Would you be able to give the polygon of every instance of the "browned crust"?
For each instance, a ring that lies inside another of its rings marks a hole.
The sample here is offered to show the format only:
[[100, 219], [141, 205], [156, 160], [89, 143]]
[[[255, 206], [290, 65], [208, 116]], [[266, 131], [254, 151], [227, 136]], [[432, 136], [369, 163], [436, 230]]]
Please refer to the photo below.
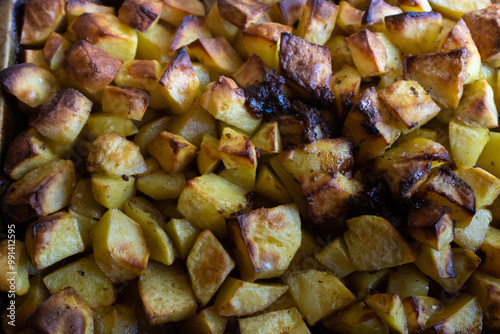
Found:
[[138, 31], [142, 32], [146, 32], [160, 15], [162, 11], [163, 5], [160, 1], [142, 0], [125, 0], [122, 5], [118, 11], [118, 18], [132, 28]]
[[465, 22], [471, 33], [473, 39], [483, 60], [487, 60], [500, 52], [500, 4], [494, 4], [481, 10], [465, 13], [462, 18]]
[[14, 139], [11, 143], [9, 147], [5, 158], [4, 169], [5, 174], [10, 175], [13, 170], [21, 163], [32, 158], [40, 155], [39, 150], [44, 148], [37, 147], [31, 139], [31, 136], [25, 132], [21, 132]]
[[253, 0], [218, 0], [217, 3], [220, 16], [242, 30], [243, 30], [251, 24], [260, 19], [269, 9], [270, 5]]

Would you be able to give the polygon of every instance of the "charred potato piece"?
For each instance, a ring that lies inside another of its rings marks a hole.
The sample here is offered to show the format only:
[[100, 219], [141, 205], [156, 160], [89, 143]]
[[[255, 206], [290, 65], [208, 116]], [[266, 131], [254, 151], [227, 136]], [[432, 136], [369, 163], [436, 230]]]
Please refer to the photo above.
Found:
[[53, 294], [45, 301], [41, 304], [29, 319], [30, 326], [36, 330], [46, 333], [61, 334], [69, 332], [81, 334], [89, 334], [94, 333], [94, 318], [92, 310], [74, 288], [68, 287]]
[[24, 222], [34, 217], [46, 216], [63, 208], [69, 203], [76, 181], [74, 164], [69, 160], [57, 160], [32, 170], [17, 181], [11, 184], [3, 196], [2, 211], [16, 222]]
[[337, 108], [336, 112], [339, 119], [345, 119], [345, 118], [352, 107], [357, 101], [362, 80], [361, 76], [357, 70], [351, 66], [346, 64], [338, 71], [332, 75], [332, 91], [336, 97], [334, 100]]
[[66, 144], [73, 142], [77, 137], [84, 126], [90, 114], [92, 106], [92, 102], [77, 90], [69, 88], [58, 91], [55, 95], [50, 98], [43, 104], [37, 119], [30, 124], [38, 133], [54, 141]]
[[268, 11], [270, 6], [264, 3], [254, 0], [245, 0], [241, 1], [235, 0], [217, 0], [218, 9], [220, 16], [240, 29], [243, 30], [258, 21]]
[[66, 11], [64, 0], [27, 0], [25, 6], [23, 23], [21, 33], [20, 43], [27, 46], [38, 46], [47, 41], [51, 33], [59, 29], [64, 24]]
[[28, 226], [26, 234], [26, 244], [33, 266], [38, 270], [44, 269], [57, 262], [75, 254], [83, 252], [85, 248], [76, 219], [67, 212], [63, 211], [55, 214], [43, 217]]
[[118, 11], [118, 18], [130, 27], [141, 32], [145, 32], [149, 30], [152, 25], [156, 24], [159, 19], [162, 12], [163, 6], [160, 1], [144, 0], [125, 0], [120, 7]]
[[280, 22], [289, 26], [293, 26], [300, 18], [307, 0], [282, 0], [272, 5], [270, 11], [271, 17], [275, 20]]

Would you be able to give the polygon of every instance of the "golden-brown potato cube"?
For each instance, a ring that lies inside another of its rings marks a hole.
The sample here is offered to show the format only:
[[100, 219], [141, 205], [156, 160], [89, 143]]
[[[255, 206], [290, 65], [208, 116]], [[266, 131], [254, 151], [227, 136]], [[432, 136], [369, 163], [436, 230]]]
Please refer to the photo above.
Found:
[[411, 247], [393, 226], [385, 219], [381, 217], [365, 215], [347, 220], [348, 231], [344, 232], [344, 238], [348, 248], [350, 256], [354, 266], [358, 270], [378, 270], [415, 261], [415, 255]]
[[[154, 25], [146, 32], [137, 31], [137, 36], [138, 40], [136, 56], [137, 59], [150, 60], [155, 60], [163, 65], [169, 60], [169, 50], [174, 31], [172, 27], [162, 21], [161, 21]], [[132, 60], [132, 62], [137, 62], [137, 60]]]
[[104, 273], [115, 283], [123, 282], [134, 278], [142, 274], [146, 269], [150, 252], [141, 228], [138, 224], [122, 212], [117, 209], [111, 209], [104, 214], [96, 225], [91, 230], [95, 261]]
[[282, 150], [282, 146], [281, 137], [279, 132], [278, 123], [275, 121], [263, 123], [252, 137], [251, 140], [256, 149], [259, 149], [261, 155], [280, 153]]
[[162, 92], [164, 97], [168, 102], [171, 109], [174, 113], [182, 113], [187, 111], [196, 98], [200, 84], [185, 46], [184, 46], [177, 50], [166, 66], [164, 71], [159, 81], [161, 85], [165, 88]]
[[500, 8], [500, 4], [494, 4], [486, 8], [483, 5], [482, 8], [475, 8], [481, 10], [472, 11], [463, 15], [463, 19], [470, 30], [470, 32], [479, 52], [482, 60], [494, 67], [500, 66], [500, 50], [498, 46], [498, 41], [497, 32], [500, 31], [500, 21], [498, 14]]
[[475, 165], [490, 137], [488, 129], [466, 125], [458, 120], [454, 119], [449, 122], [449, 138], [451, 150], [455, 163], [458, 167], [465, 168], [470, 168]]
[[197, 305], [196, 300], [190, 285], [187, 275], [178, 263], [171, 266], [167, 266], [156, 262], [150, 262], [147, 267], [145, 272], [141, 276], [139, 280], [139, 292], [147, 319], [153, 325], [184, 320], [191, 318], [195, 313]]
[[500, 179], [484, 170], [479, 167], [471, 167], [473, 168], [466, 169], [460, 168], [452, 172], [468, 184], [473, 189], [476, 200], [476, 208], [482, 208], [491, 205], [500, 193]]
[[359, 96], [359, 91], [361, 83], [361, 76], [357, 70], [349, 65], [346, 64], [338, 71], [332, 75], [332, 91], [336, 97], [335, 102], [337, 109], [337, 115], [339, 119], [344, 119], [353, 105], [357, 100]]
[[245, 63], [243, 63], [240, 67], [232, 76], [235, 81], [240, 87], [245, 88], [251, 85], [259, 83], [264, 81], [266, 76], [266, 66], [263, 61], [261, 57], [257, 56], [256, 54], [252, 54]]
[[140, 121], [147, 109], [150, 99], [150, 93], [144, 90], [135, 88], [122, 88], [109, 85], [104, 88], [101, 104], [102, 104], [102, 110], [122, 117]]
[[66, 144], [73, 142], [76, 138], [85, 124], [90, 114], [92, 106], [92, 102], [81, 93], [74, 89], [69, 88], [58, 91], [55, 95], [51, 97], [43, 104], [37, 119], [35, 119], [30, 125], [38, 132], [49, 139]]
[[376, 311], [388, 326], [391, 331], [395, 333], [407, 333], [408, 331], [407, 319], [401, 299], [398, 294], [390, 294], [377, 294], [366, 296], [364, 300], [367, 306]]
[[482, 78], [472, 83], [464, 86], [464, 92], [458, 107], [455, 112], [455, 117], [470, 126], [488, 128], [494, 128], [498, 126], [498, 112], [495, 103], [493, 89], [484, 78]]
[[478, 298], [465, 293], [464, 293], [450, 303], [444, 305], [442, 311], [436, 313], [428, 321], [428, 327], [430, 327], [430, 332], [437, 333], [475, 333], [479, 334], [482, 330], [482, 319], [481, 308], [478, 301]]
[[150, 250], [150, 259], [169, 265], [173, 263], [175, 259], [175, 249], [169, 237], [164, 230], [164, 218], [157, 208], [144, 197], [137, 197], [129, 199], [125, 202], [123, 210], [125, 214], [136, 222], [141, 228], [148, 247]]
[[485, 254], [485, 258], [484, 262], [481, 266], [481, 270], [497, 278], [500, 278], [500, 268], [498, 264], [498, 255], [500, 252], [500, 230], [490, 226], [488, 230], [484, 241], [480, 248]]
[[110, 55], [123, 60], [131, 60], [135, 58], [138, 41], [136, 31], [128, 26], [119, 19], [115, 15], [99, 13], [84, 13], [76, 18], [68, 27], [68, 32], [74, 34], [77, 40], [84, 40], [108, 53]]
[[415, 194], [419, 186], [423, 184], [426, 180], [431, 171], [431, 167], [437, 166], [451, 160], [448, 151], [440, 144], [428, 139], [416, 137], [408, 140], [395, 147], [391, 148], [376, 160], [374, 166], [374, 171], [378, 173], [382, 173], [394, 196], [404, 199], [409, 199]]
[[418, 296], [412, 295], [407, 297], [402, 300], [403, 305], [407, 319], [409, 333], [419, 333], [426, 329], [429, 318], [439, 311], [440, 302], [436, 299], [432, 297], [424, 296]]
[[61, 334], [70, 332], [77, 334], [90, 334], [94, 333], [94, 321], [93, 312], [83, 299], [74, 288], [68, 287], [53, 294], [45, 301], [40, 305], [29, 319], [30, 327], [40, 332], [47, 333]]
[[438, 35], [442, 28], [442, 16], [438, 13], [430, 11], [426, 12], [409, 12], [385, 17], [385, 24], [387, 27], [388, 36], [406, 55], [411, 54], [413, 55], [435, 51]]
[[291, 273], [285, 280], [289, 286], [289, 290], [297, 306], [309, 325], [313, 325], [326, 315], [334, 311], [342, 308], [355, 301], [355, 297], [351, 293], [338, 278], [325, 272], [311, 269]]
[[245, 97], [243, 91], [238, 86], [234, 80], [224, 76], [220, 76], [214, 83], [210, 84], [207, 91], [203, 95], [200, 102], [201, 106], [209, 112], [214, 118], [251, 134], [257, 129], [260, 124], [261, 120], [253, 117], [246, 108], [245, 103]]
[[437, 50], [442, 51], [449, 51], [461, 47], [466, 47], [470, 53], [470, 56], [467, 62], [466, 69], [466, 78], [464, 83], [467, 84], [473, 82], [479, 77], [481, 66], [481, 57], [472, 37], [470, 30], [461, 18], [451, 29], [438, 40]]
[[224, 128], [218, 147], [218, 151], [224, 164], [227, 169], [242, 167], [257, 169], [257, 157], [256, 150], [253, 144], [249, 139], [230, 128]]
[[74, 164], [69, 160], [56, 160], [32, 170], [26, 174], [17, 181], [11, 184], [4, 194], [2, 204], [2, 209], [3, 213], [11, 218], [16, 222], [23, 222], [35, 217], [46, 216], [63, 208], [69, 203], [76, 181]]
[[282, 75], [292, 83], [295, 88], [299, 89], [299, 93], [311, 95], [319, 93], [323, 93], [322, 91], [330, 89], [332, 72], [331, 65], [331, 58], [327, 47], [311, 43], [304, 39], [289, 33], [282, 33], [279, 51], [279, 65]]
[[300, 218], [296, 204], [289, 204], [275, 207], [270, 209], [264, 208], [254, 210], [246, 214], [241, 215], [234, 219], [228, 221], [228, 229], [235, 247], [235, 255], [241, 276], [244, 280], [252, 282], [257, 279], [276, 277], [282, 274], [288, 267], [293, 257], [299, 248], [301, 239]]
[[211, 173], [213, 173], [219, 165], [221, 160], [219, 152], [218, 153], [219, 140], [209, 134], [205, 134], [202, 141], [200, 145], [200, 150], [197, 156], [197, 166], [199, 171], [201, 175]]
[[460, 246], [472, 252], [476, 252], [481, 246], [484, 242], [489, 225], [492, 219], [492, 215], [490, 211], [482, 209], [478, 209], [476, 213], [471, 222], [467, 227], [463, 228], [455, 228], [454, 231], [455, 237], [454, 242]]
[[197, 0], [162, 0], [163, 4], [163, 10], [161, 14], [161, 19], [175, 26], [179, 26], [182, 21], [185, 17], [189, 15], [205, 16], [205, 8], [201, 2]]
[[258, 169], [255, 184], [255, 189], [256, 193], [272, 200], [278, 204], [285, 204], [293, 202], [284, 184], [274, 172], [269, 167], [264, 164], [260, 164]]
[[288, 286], [279, 284], [263, 284], [251, 283], [228, 277], [221, 288], [214, 303], [214, 307], [219, 315], [228, 316], [237, 316], [239, 317], [252, 314], [263, 310], [270, 305], [280, 297], [288, 290]]
[[408, 217], [408, 231], [412, 238], [428, 245], [438, 251], [446, 245], [450, 244], [454, 238], [454, 233], [453, 222], [448, 215], [450, 208], [445, 206], [433, 205], [423, 206], [417, 209], [411, 211]]
[[92, 188], [90, 179], [86, 178], [78, 181], [76, 185], [69, 204], [69, 209], [80, 214], [90, 218], [98, 219], [104, 214], [106, 210], [103, 206], [96, 202], [92, 195]]
[[162, 12], [163, 6], [160, 1], [144, 0], [125, 0], [120, 7], [118, 11], [118, 18], [130, 27], [138, 31], [143, 32], [148, 31], [151, 26], [156, 24], [159, 19]]
[[364, 13], [362, 20], [362, 24], [366, 26], [369, 29], [374, 32], [384, 32], [388, 29], [386, 27], [385, 18], [388, 17], [395, 16], [402, 13], [402, 11], [399, 7], [393, 6], [387, 2], [383, 0], [372, 0], [369, 4]]
[[346, 39], [347, 45], [352, 55], [355, 66], [363, 78], [384, 74], [390, 70], [388, 66], [388, 54], [386, 46], [381, 36], [383, 36], [365, 29], [355, 34], [350, 35]]
[[182, 114], [176, 115], [169, 124], [168, 129], [171, 133], [181, 136], [197, 147], [199, 148], [205, 134], [213, 136], [217, 136], [216, 125], [216, 121], [214, 117], [197, 102], [200, 100], [195, 100], [194, 102], [188, 110]]
[[9, 94], [13, 95], [22, 102], [32, 108], [35, 108], [41, 105], [48, 99], [50, 95], [58, 91], [59, 87], [59, 84], [55, 76], [48, 70], [40, 68], [31, 63], [22, 63], [13, 65], [4, 69], [0, 73], [0, 81], [3, 87]]
[[279, 66], [278, 61], [278, 45], [281, 37], [281, 33], [285, 32], [290, 33], [292, 32], [292, 27], [273, 22], [265, 22], [250, 26], [244, 30], [242, 43], [249, 55], [255, 54], [260, 57], [265, 64], [269, 67], [278, 70]]
[[115, 304], [111, 306], [100, 307], [93, 309], [94, 313], [94, 325], [95, 333], [109, 334], [128, 333], [138, 333], [138, 321], [135, 308], [133, 306], [120, 304]]
[[349, 34], [354, 34], [359, 32], [365, 28], [364, 24], [362, 23], [365, 11], [359, 9], [353, 6], [347, 1], [339, 1], [339, 10], [336, 24], [346, 33]]
[[475, 271], [471, 276], [468, 282], [467, 291], [478, 298], [478, 301], [481, 306], [483, 314], [483, 319], [485, 327], [498, 329], [500, 314], [500, 306], [499, 302], [500, 294], [500, 279], [495, 278], [480, 271]]
[[[14, 294], [19, 295], [17, 296], [24, 295], [30, 290], [30, 283], [28, 273], [28, 258], [25, 243], [16, 239], [3, 239], [0, 243], [0, 268], [2, 269], [0, 272], [0, 290], [9, 294], [9, 298], [14, 298]], [[9, 234], [14, 232], [14, 225], [7, 226]]]
[[197, 226], [192, 224], [185, 219], [177, 219], [173, 218], [166, 224], [165, 229], [172, 241], [181, 259], [184, 260], [187, 258], [189, 253], [195, 242], [198, 235], [201, 231]]
[[129, 176], [142, 173], [146, 171], [146, 164], [137, 145], [118, 135], [113, 132], [110, 132], [97, 138], [92, 144], [89, 155], [87, 159], [87, 171], [92, 172], [104, 173], [110, 177], [118, 177], [124, 175]]
[[156, 158], [164, 171], [168, 174], [172, 174], [184, 170], [196, 157], [197, 148], [192, 144], [182, 137], [171, 133], [167, 131], [163, 131], [153, 139], [147, 146], [148, 149], [151, 155]]
[[33, 266], [38, 270], [44, 269], [57, 262], [70, 256], [84, 251], [85, 246], [81, 237], [76, 219], [67, 212], [62, 211], [58, 213], [43, 217], [28, 226], [26, 233], [26, 244]]
[[219, 13], [218, 5], [214, 4], [209, 11], [205, 17], [206, 23], [210, 30], [214, 36], [219, 36], [223, 37], [229, 41], [229, 42], [233, 42], [238, 33], [240, 29], [221, 17]]
[[405, 80], [415, 80], [429, 93], [433, 100], [447, 108], [453, 109], [458, 107], [460, 99], [463, 93], [463, 86], [466, 76], [466, 67], [470, 54], [467, 48], [462, 47], [460, 48], [445, 52], [429, 53], [406, 57], [403, 66]]
[[334, 333], [351, 334], [361, 334], [365, 333], [376, 334], [388, 334], [389, 330], [387, 326], [381, 318], [379, 314], [365, 306], [367, 305], [362, 301], [357, 301], [338, 311], [322, 319], [322, 323], [326, 328]]
[[395, 267], [391, 271], [388, 279], [386, 292], [389, 294], [398, 294], [403, 299], [412, 295], [427, 296], [429, 289], [429, 278], [424, 274], [415, 266], [412, 264], [406, 264], [401, 266]]
[[330, 37], [334, 28], [339, 8], [336, 4], [323, 0], [308, 0], [305, 5], [297, 27], [297, 35], [312, 43], [322, 45], [326, 43]]
[[115, 8], [113, 7], [101, 5], [85, 0], [67, 0], [67, 18], [68, 22], [72, 22], [76, 17], [86, 12], [94, 13], [94, 12], [110, 14], [115, 14]]
[[45, 45], [43, 49], [43, 53], [45, 61], [49, 66], [52, 71], [55, 72], [63, 66], [65, 58], [64, 53], [65, 50], [68, 49], [71, 43], [63, 36], [55, 32], [53, 32], [50, 36]]
[[307, 326], [304, 322], [301, 315], [296, 307], [280, 310], [259, 315], [252, 317], [238, 319], [239, 327], [242, 334], [260, 333], [265, 334], [282, 333], [311, 334]]
[[434, 278], [435, 281], [443, 287], [444, 291], [453, 294], [457, 294], [462, 288], [462, 287], [469, 277], [476, 269], [480, 265], [481, 259], [477, 255], [470, 251], [462, 248], [452, 248], [452, 254], [453, 262], [456, 274], [456, 277], [452, 278]]
[[383, 102], [386, 107], [399, 122], [402, 133], [404, 134], [425, 124], [439, 113], [440, 109], [418, 82], [411, 80], [398, 80], [378, 92], [379, 97]]
[[92, 244], [90, 232], [93, 226], [97, 224], [97, 220], [83, 215], [69, 209], [69, 213], [77, 220], [78, 228], [84, 244], [86, 250], [91, 250], [92, 248]]
[[214, 38], [202, 38], [194, 41], [187, 46], [190, 54], [197, 58], [200, 62], [211, 70], [221, 74], [222, 75], [231, 75], [240, 67], [243, 62], [238, 54], [224, 37], [216, 37]]
[[48, 147], [39, 134], [34, 131], [20, 132], [12, 141], [7, 151], [4, 163], [4, 173], [12, 179], [17, 180], [30, 171], [46, 164], [54, 160], [58, 160], [58, 156]]
[[[346, 64], [351, 67], [355, 67], [350, 50], [348, 48], [346, 41], [346, 37], [342, 35], [333, 35], [325, 44], [329, 49], [331, 55], [332, 61], [332, 69], [334, 74], [341, 70]], [[335, 85], [336, 84], [332, 85], [332, 89], [335, 89]], [[335, 82], [332, 78], [332, 83], [335, 83]]]
[[131, 119], [122, 117], [111, 113], [103, 112], [94, 112], [90, 114], [90, 115], [84, 128], [92, 138], [97, 138], [101, 136], [112, 132], [119, 136], [123, 137], [127, 137], [135, 134], [139, 131], [132, 121]]
[[438, 252], [431, 247], [426, 244], [422, 244], [419, 254], [414, 263], [420, 270], [420, 271], [434, 279], [445, 278], [452, 278], [456, 277], [456, 273], [454, 268], [450, 244], [448, 244], [443, 247]]
[[[164, 109], [168, 107], [168, 103], [164, 99], [160, 91], [162, 88], [158, 81], [162, 71], [160, 64], [155, 60], [134, 60], [130, 61], [125, 61], [115, 77], [115, 83], [119, 86], [144, 89], [151, 93], [150, 107], [160, 109]], [[149, 49], [150, 55], [153, 51]]]
[[227, 236], [226, 219], [236, 212], [246, 212], [250, 207], [252, 203], [252, 199], [247, 196], [247, 191], [240, 187], [215, 174], [204, 174], [204, 175], [190, 179], [179, 197], [177, 209], [188, 220], [202, 229], [210, 229], [216, 236], [223, 237]]
[[51, 293], [57, 292], [68, 286], [74, 288], [91, 308], [112, 305], [116, 299], [116, 293], [111, 281], [101, 270], [94, 260], [94, 256], [90, 255], [66, 265], [52, 272], [44, 277], [43, 281]]
[[476, 202], [472, 188], [454, 174], [447, 167], [442, 167], [427, 180], [421, 188], [424, 195], [425, 199], [436, 205], [450, 206], [451, 210], [449, 214], [451, 219], [455, 222], [455, 227], [466, 227], [472, 219], [476, 211]]
[[211, 334], [222, 334], [225, 332], [228, 320], [228, 317], [218, 315], [214, 306], [212, 306], [202, 310], [198, 313], [191, 319], [185, 323], [185, 324], [182, 328], [184, 332], [188, 333]]
[[24, 9], [23, 23], [21, 32], [20, 43], [26, 46], [38, 46], [47, 41], [51, 33], [61, 28], [64, 22], [66, 12], [65, 5], [65, 1], [61, 0], [27, 0]]
[[195, 16], [189, 15], [184, 18], [172, 38], [171, 44], [169, 48], [169, 53], [172, 55], [179, 49], [184, 46], [188, 45], [194, 41], [200, 38], [211, 38], [213, 37], [205, 21], [205, 18], [201, 16]]
[[179, 197], [187, 183], [185, 175], [181, 172], [176, 172], [172, 174], [167, 174], [162, 170], [158, 170], [150, 174], [140, 176], [137, 180], [136, 184], [137, 190], [156, 200], [175, 199]]
[[313, 223], [327, 223], [349, 212], [356, 197], [360, 196], [364, 186], [358, 181], [354, 179], [349, 179], [339, 172], [327, 173], [320, 171], [312, 173], [301, 175], [300, 180], [303, 195], [310, 218]]
[[330, 242], [313, 256], [323, 265], [334, 273], [338, 277], [342, 278], [348, 275], [356, 270], [352, 262], [348, 251], [347, 246], [343, 237], [338, 237]]
[[210, 230], [205, 230], [198, 235], [194, 244], [187, 258], [186, 264], [192, 287], [197, 300], [206, 305], [219, 288], [229, 274], [235, 266], [235, 263], [227, 252]]
[[254, 0], [245, 0], [241, 1], [235, 0], [217, 0], [218, 9], [220, 16], [240, 29], [243, 30], [256, 23], [269, 9], [270, 5]]
[[342, 134], [359, 147], [359, 151], [356, 153], [356, 157], [361, 163], [375, 158], [386, 150], [389, 146], [393, 144], [399, 136], [401, 132], [395, 121], [379, 99], [376, 90], [372, 87], [362, 92], [358, 101], [351, 109], [348, 113], [342, 129]]
[[398, 0], [398, 6], [406, 12], [413, 12], [411, 11], [420, 12], [425, 12], [432, 11], [432, 8], [429, 3], [428, 0]]
[[104, 88], [111, 83], [122, 65], [123, 61], [117, 58], [95, 46], [85, 41], [79, 41], [68, 48], [65, 53], [67, 60], [65, 67], [71, 77], [78, 86], [94, 94]]

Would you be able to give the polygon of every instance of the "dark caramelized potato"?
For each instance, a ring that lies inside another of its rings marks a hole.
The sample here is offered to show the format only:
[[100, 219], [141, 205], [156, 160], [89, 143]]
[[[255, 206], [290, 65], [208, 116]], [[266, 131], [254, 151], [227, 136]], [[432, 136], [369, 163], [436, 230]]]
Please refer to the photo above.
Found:
[[29, 321], [31, 327], [43, 333], [60, 334], [70, 333], [79, 334], [90, 334], [94, 333], [94, 325], [93, 312], [74, 288], [68, 287], [53, 294], [44, 302], [40, 305], [30, 318]]
[[258, 21], [262, 16], [266, 14], [270, 7], [269, 5], [255, 0], [218, 0], [217, 3], [220, 16], [240, 29], [244, 30], [244, 29]]
[[172, 39], [171, 45], [169, 51], [172, 55], [179, 49], [183, 46], [186, 46], [198, 39], [203, 38], [211, 38], [213, 37], [205, 22], [205, 18], [202, 16], [197, 16], [189, 15], [184, 18], [179, 26], [176, 31]]
[[132, 28], [138, 31], [143, 32], [148, 31], [150, 27], [158, 21], [162, 12], [163, 7], [162, 2], [150, 0], [125, 0], [118, 11], [118, 18]]
[[410, 212], [408, 219], [408, 227], [410, 235], [416, 240], [426, 244], [438, 251], [453, 240], [453, 223], [448, 214], [450, 208], [445, 206], [433, 205], [425, 206]]
[[463, 19], [469, 28], [482, 60], [495, 67], [500, 66], [500, 4], [493, 4], [487, 8], [467, 13], [463, 15]]
[[404, 78], [407, 80], [414, 80], [420, 83], [423, 88], [427, 90], [432, 98], [446, 108], [457, 108], [463, 92], [463, 87], [466, 75], [466, 67], [470, 54], [467, 48], [463, 47], [447, 52], [429, 53], [407, 57], [404, 60], [403, 64]]
[[364, 162], [372, 159], [378, 156], [394, 143], [399, 136], [401, 132], [389, 113], [382, 104], [379, 99], [376, 91], [373, 87], [361, 93], [359, 100], [350, 110], [344, 123], [342, 130], [342, 134], [360, 148], [356, 155], [360, 162]]
[[77, 85], [92, 93], [96, 93], [112, 82], [118, 71], [123, 63], [123, 61], [96, 47], [85, 41], [80, 41], [72, 45], [65, 53], [67, 58], [66, 69]]
[[31, 126], [42, 135], [52, 140], [66, 144], [73, 142], [76, 138], [85, 124], [90, 114], [92, 106], [92, 102], [81, 93], [74, 89], [69, 88], [61, 90], [44, 104], [37, 119], [31, 123]]
[[304, 5], [306, 4], [307, 0], [282, 0], [276, 4], [280, 17], [280, 21], [286, 25], [293, 26], [299, 19], [303, 10]]
[[0, 73], [0, 81], [5, 90], [30, 107], [35, 108], [45, 102], [48, 97], [59, 89], [59, 84], [54, 76], [50, 71], [41, 68], [31, 63], [25, 63], [21, 64], [17, 64], [3, 69]]
[[2, 210], [6, 216], [10, 217], [16, 222], [24, 222], [34, 217], [45, 216], [63, 208], [69, 203], [76, 182], [74, 164], [69, 160], [58, 160], [32, 170], [24, 175], [21, 179], [11, 184], [3, 196]]
[[49, 38], [50, 34], [60, 28], [64, 22], [66, 12], [65, 9], [65, 0], [26, 0], [24, 8], [24, 16], [20, 43], [29, 46], [37, 46], [42, 44]]
[[302, 91], [312, 94], [318, 89], [330, 89], [332, 72], [331, 63], [331, 57], [327, 47], [311, 43], [301, 38], [288, 33], [282, 33], [279, 54], [279, 64], [281, 72], [289, 81], [295, 85]]

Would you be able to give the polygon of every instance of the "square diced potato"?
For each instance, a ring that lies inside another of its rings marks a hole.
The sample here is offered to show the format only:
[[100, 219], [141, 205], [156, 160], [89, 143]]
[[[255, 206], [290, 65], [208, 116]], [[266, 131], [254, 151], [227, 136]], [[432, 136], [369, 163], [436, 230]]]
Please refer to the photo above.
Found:
[[184, 260], [186, 259], [193, 246], [198, 235], [201, 231], [197, 226], [192, 224], [185, 219], [179, 219], [173, 218], [166, 224], [165, 229], [172, 241], [181, 259]]
[[155, 137], [147, 146], [148, 149], [151, 155], [157, 159], [162, 169], [168, 174], [172, 174], [184, 170], [196, 158], [197, 148], [183, 137], [171, 133], [167, 131], [163, 131]]
[[103, 111], [112, 113], [122, 117], [140, 121], [147, 109], [150, 99], [150, 93], [144, 90], [135, 88], [122, 88], [109, 85], [104, 89], [101, 102]]
[[368, 30], [363, 30], [358, 33], [351, 35], [346, 38], [347, 45], [351, 53], [356, 68], [363, 78], [384, 74], [389, 71], [387, 50], [384, 42], [379, 35]]
[[337, 238], [330, 242], [314, 255], [317, 260], [327, 268], [333, 272], [336, 276], [341, 278], [348, 275], [356, 270], [350, 258], [347, 246], [342, 236]]
[[116, 208], [121, 208], [127, 199], [134, 197], [136, 191], [135, 188], [135, 177], [110, 177], [103, 174], [96, 173], [92, 173], [91, 178], [92, 195], [98, 203], [109, 209]]
[[85, 246], [81, 237], [76, 219], [67, 212], [62, 211], [58, 213], [43, 217], [28, 226], [26, 234], [26, 246], [32, 263], [37, 270], [43, 269], [68, 257], [84, 251]]

